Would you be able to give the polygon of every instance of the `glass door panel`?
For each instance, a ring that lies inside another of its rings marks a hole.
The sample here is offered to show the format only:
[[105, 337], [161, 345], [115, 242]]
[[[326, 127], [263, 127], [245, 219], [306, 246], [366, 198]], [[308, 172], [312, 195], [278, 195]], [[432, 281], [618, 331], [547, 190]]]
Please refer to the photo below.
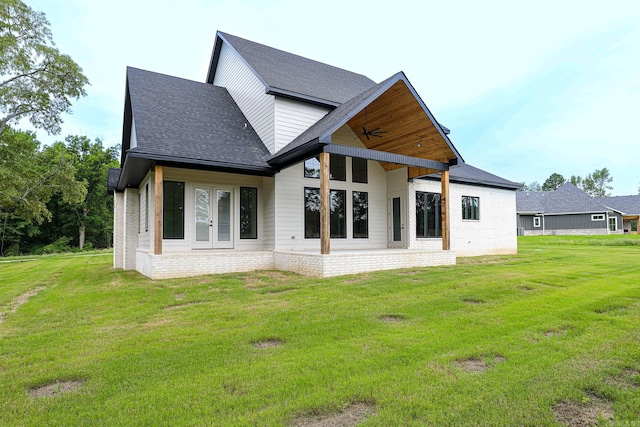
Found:
[[217, 234], [217, 238], [218, 242], [231, 242], [231, 192], [224, 190], [217, 190], [217, 223], [218, 227]]

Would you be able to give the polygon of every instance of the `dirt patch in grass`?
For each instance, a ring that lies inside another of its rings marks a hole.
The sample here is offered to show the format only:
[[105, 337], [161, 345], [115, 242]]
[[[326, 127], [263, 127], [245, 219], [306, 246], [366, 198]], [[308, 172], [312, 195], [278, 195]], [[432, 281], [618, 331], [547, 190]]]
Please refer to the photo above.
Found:
[[531, 286], [527, 285], [521, 285], [517, 287], [518, 289], [526, 291], [532, 291], [535, 289]]
[[548, 330], [544, 332], [544, 336], [549, 338], [558, 337], [562, 337], [566, 336], [569, 328], [567, 327], [561, 327], [559, 328], [553, 328]]
[[368, 417], [376, 413], [375, 406], [365, 403], [355, 403], [341, 411], [328, 414], [314, 415], [296, 418], [291, 427], [347, 427], [356, 426]]
[[367, 281], [370, 278], [369, 275], [360, 275], [347, 279], [344, 280], [344, 283], [349, 284], [359, 283]]
[[30, 397], [35, 398], [55, 397], [59, 395], [77, 391], [83, 384], [81, 381], [66, 381], [62, 382], [57, 382], [50, 384], [31, 389], [29, 392]]
[[42, 290], [46, 288], [42, 286], [39, 286], [35, 288], [22, 294], [14, 301], [10, 304], [6, 312], [0, 312], [0, 323], [2, 323], [6, 314], [12, 314], [16, 313], [19, 307], [28, 302], [29, 299], [36, 295]]
[[270, 338], [268, 339], [267, 339], [255, 341], [251, 343], [254, 347], [263, 349], [266, 348], [271, 348], [278, 347], [284, 345], [285, 342], [283, 340], [276, 338]]
[[401, 315], [389, 314], [387, 315], [383, 315], [379, 317], [379, 319], [385, 322], [392, 323], [397, 323], [402, 321], [405, 320], [405, 317]]
[[490, 359], [478, 358], [472, 358], [460, 359], [456, 360], [455, 365], [460, 369], [466, 372], [477, 373], [483, 372], [499, 363], [501, 363], [506, 359], [501, 356], [496, 356]]
[[191, 302], [180, 304], [169, 305], [164, 307], [164, 310], [169, 310], [182, 308], [197, 305], [205, 304], [207, 302], [205, 301], [198, 301], [194, 302]]
[[640, 387], [640, 371], [630, 368], [626, 368], [618, 376], [612, 377], [608, 377], [605, 381], [607, 384], [617, 388], [626, 389], [636, 389]]
[[612, 404], [607, 400], [594, 396], [590, 396], [585, 402], [565, 401], [559, 403], [555, 405], [554, 409], [557, 421], [567, 426], [574, 427], [587, 427], [600, 425], [600, 421], [612, 421], [614, 417]]
[[469, 297], [467, 298], [463, 298], [462, 301], [466, 303], [474, 305], [483, 304], [484, 302], [483, 300], [476, 298]]

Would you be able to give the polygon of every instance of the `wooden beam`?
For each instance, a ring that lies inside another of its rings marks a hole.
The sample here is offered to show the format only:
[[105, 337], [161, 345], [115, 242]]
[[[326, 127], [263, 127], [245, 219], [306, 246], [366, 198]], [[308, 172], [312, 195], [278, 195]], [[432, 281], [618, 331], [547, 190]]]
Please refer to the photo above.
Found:
[[450, 250], [450, 213], [449, 180], [449, 171], [441, 171], [441, 206], [442, 228], [442, 250]]
[[159, 165], [155, 165], [154, 184], [154, 254], [158, 255], [162, 254], [163, 223], [162, 209], [163, 197], [163, 168]]
[[328, 152], [322, 152], [320, 155], [320, 232], [321, 254], [330, 254], [330, 189], [329, 160], [330, 156]]

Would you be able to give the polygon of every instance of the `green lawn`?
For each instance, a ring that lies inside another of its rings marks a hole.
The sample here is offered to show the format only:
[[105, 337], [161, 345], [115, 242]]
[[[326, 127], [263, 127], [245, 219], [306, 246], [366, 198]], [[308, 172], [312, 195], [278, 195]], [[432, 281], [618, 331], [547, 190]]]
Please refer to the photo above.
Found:
[[[564, 425], [557, 421], [598, 408], [600, 425], [639, 425], [640, 413], [640, 240], [637, 235], [603, 239], [547, 237], [520, 239], [519, 255], [460, 259], [457, 266], [416, 269], [319, 280], [278, 271], [153, 281], [136, 273], [111, 270], [111, 255], [45, 257], [0, 265], [0, 426], [84, 425], [172, 425], [287, 426], [364, 405], [371, 412], [360, 425], [515, 426]], [[78, 390], [35, 398], [32, 391], [57, 382], [75, 384]], [[468, 372], [465, 362], [471, 359], [480, 372]]]

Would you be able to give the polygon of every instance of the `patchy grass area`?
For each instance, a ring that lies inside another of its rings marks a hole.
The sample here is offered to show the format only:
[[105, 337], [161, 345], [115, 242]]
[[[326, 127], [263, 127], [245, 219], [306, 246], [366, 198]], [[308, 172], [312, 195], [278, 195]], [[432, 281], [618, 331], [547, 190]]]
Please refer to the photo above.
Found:
[[375, 273], [321, 280], [276, 271], [151, 281], [133, 272], [112, 271], [110, 254], [85, 257], [45, 257], [30, 261], [0, 264], [0, 426], [80, 425], [211, 425], [246, 426], [343, 425], [382, 426], [396, 425], [489, 426], [634, 425], [640, 417], [640, 246], [576, 243], [574, 237], [521, 238], [519, 255], [460, 259], [458, 266]]

